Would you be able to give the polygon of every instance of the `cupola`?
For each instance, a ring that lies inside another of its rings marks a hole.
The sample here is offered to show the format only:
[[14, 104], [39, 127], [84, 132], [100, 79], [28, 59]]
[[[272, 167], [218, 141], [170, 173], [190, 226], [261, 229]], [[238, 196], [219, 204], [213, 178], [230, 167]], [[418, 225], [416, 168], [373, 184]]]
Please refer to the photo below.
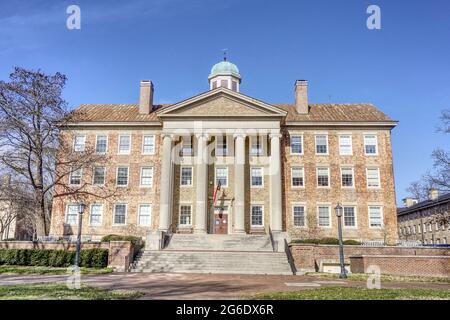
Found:
[[210, 87], [210, 90], [220, 87], [225, 87], [229, 89], [234, 91], [239, 92], [239, 89], [241, 81], [241, 76], [238, 67], [234, 64], [228, 61], [226, 57], [224, 57], [224, 60], [216, 64], [212, 67], [211, 72], [208, 78]]

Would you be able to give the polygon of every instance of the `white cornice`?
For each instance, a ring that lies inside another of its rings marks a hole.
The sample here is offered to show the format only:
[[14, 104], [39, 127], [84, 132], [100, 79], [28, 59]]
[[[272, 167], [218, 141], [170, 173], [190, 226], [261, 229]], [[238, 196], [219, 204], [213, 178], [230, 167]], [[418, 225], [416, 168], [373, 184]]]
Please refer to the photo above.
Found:
[[287, 121], [283, 126], [312, 126], [316, 127], [325, 126], [348, 126], [352, 127], [357, 126], [362, 127], [360, 126], [369, 127], [394, 127], [397, 125], [397, 121], [374, 122], [352, 121], [340, 121], [332, 122], [312, 121]]

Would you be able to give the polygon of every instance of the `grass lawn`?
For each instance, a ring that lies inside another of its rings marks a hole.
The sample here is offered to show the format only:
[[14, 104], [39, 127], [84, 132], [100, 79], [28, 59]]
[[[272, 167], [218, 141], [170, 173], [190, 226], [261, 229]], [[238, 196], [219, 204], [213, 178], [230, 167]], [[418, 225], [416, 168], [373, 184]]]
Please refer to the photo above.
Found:
[[[399, 276], [385, 275], [381, 275], [381, 282], [417, 282], [440, 283], [450, 283], [450, 277], [430, 277], [408, 276]], [[339, 279], [339, 274], [321, 273], [308, 273], [305, 275], [312, 276], [327, 279]], [[366, 281], [370, 275], [366, 274], [348, 274], [348, 280], [359, 281]]]
[[299, 290], [301, 291], [264, 293], [244, 297], [249, 299], [262, 300], [450, 300], [450, 290], [416, 289], [371, 289], [351, 287], [321, 287], [323, 288]]
[[143, 294], [135, 291], [115, 290], [109, 290], [90, 287], [83, 284], [80, 289], [70, 289], [64, 284], [32, 284], [28, 285], [0, 286], [0, 300], [111, 300], [134, 299], [139, 297]]
[[[68, 274], [68, 268], [47, 267], [43, 266], [20, 266], [0, 265], [0, 274], [51, 274], [55, 275]], [[98, 268], [100, 269], [92, 268], [80, 268], [81, 274], [101, 274], [114, 272], [112, 268]]]

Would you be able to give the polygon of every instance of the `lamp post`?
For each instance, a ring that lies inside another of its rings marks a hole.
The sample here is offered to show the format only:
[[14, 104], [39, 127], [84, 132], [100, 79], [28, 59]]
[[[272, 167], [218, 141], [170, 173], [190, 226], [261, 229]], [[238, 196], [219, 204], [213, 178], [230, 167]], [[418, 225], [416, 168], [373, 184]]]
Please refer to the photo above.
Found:
[[344, 279], [348, 278], [347, 277], [346, 270], [345, 271], [344, 256], [343, 244], [342, 235], [342, 223], [341, 218], [343, 213], [343, 209], [339, 202], [335, 208], [335, 212], [337, 217], [338, 223], [338, 231], [339, 245], [339, 249], [340, 269], [341, 269], [339, 278]]
[[79, 206], [79, 212], [78, 229], [77, 242], [75, 260], [74, 264], [78, 269], [79, 267], [80, 254], [81, 246], [81, 239], [82, 221], [82, 217], [85, 209], [85, 205], [84, 203], [80, 203]]

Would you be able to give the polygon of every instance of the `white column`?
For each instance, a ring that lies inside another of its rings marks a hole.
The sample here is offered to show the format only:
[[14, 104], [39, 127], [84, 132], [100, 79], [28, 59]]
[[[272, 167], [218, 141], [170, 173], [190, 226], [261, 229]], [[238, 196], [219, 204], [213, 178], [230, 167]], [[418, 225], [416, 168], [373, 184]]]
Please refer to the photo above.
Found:
[[234, 196], [235, 200], [234, 207], [234, 233], [245, 233], [245, 141], [246, 135], [239, 133], [234, 135], [235, 139], [235, 165], [234, 178], [235, 182], [234, 187]]
[[163, 141], [162, 146], [162, 162], [161, 169], [160, 192], [160, 202], [159, 229], [161, 231], [168, 231], [170, 227], [171, 223], [171, 208], [172, 185], [171, 181], [172, 169], [172, 159], [171, 159], [173, 135], [167, 134], [163, 134], [162, 137]]
[[207, 142], [210, 137], [206, 134], [196, 134], [197, 140], [197, 144], [196, 171], [196, 179], [195, 183], [196, 187], [196, 203], [195, 222], [194, 233], [207, 233], [207, 214], [208, 210], [207, 205], [207, 197], [208, 175], [208, 157]]
[[281, 172], [280, 147], [280, 140], [281, 134], [277, 133], [275, 134], [270, 134], [271, 144], [270, 169], [270, 199], [271, 209], [270, 207], [271, 217], [270, 221], [271, 223], [271, 230], [274, 232], [282, 232], [282, 209]]

